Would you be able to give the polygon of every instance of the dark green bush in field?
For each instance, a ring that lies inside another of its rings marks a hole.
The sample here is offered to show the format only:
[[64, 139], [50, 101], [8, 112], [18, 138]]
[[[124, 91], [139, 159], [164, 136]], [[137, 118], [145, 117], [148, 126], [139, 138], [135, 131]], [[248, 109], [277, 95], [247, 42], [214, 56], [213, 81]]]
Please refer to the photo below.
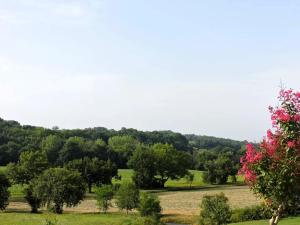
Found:
[[219, 193], [221, 194], [212, 195], [208, 195], [204, 196], [201, 205], [201, 210], [199, 222], [200, 225], [220, 225], [227, 224], [229, 220], [231, 215], [231, 211], [229, 206], [227, 197], [223, 194], [225, 193]]
[[139, 201], [139, 189], [132, 183], [123, 183], [120, 187], [117, 193], [116, 199], [117, 199], [116, 203], [117, 203], [118, 208], [122, 210], [125, 209], [128, 214], [128, 211], [138, 207]]
[[253, 206], [240, 209], [236, 209], [232, 211], [231, 219], [230, 219], [232, 223], [239, 222], [254, 220], [267, 219], [271, 217], [272, 215], [272, 211], [263, 205], [259, 205], [257, 206]]
[[9, 194], [8, 188], [10, 187], [10, 183], [8, 179], [5, 174], [1, 173], [0, 174], [0, 210], [4, 210], [7, 207], [10, 193]]
[[160, 202], [157, 196], [152, 195], [148, 193], [142, 193], [140, 199], [140, 205], [139, 203], [138, 211], [139, 211], [141, 216], [145, 217], [146, 216], [150, 216], [157, 219], [160, 217], [161, 209]]
[[111, 205], [111, 201], [113, 197], [114, 193], [113, 189], [111, 185], [102, 185], [102, 186], [97, 188], [95, 192], [96, 194], [96, 198], [98, 207], [105, 213], [106, 213], [108, 209]]

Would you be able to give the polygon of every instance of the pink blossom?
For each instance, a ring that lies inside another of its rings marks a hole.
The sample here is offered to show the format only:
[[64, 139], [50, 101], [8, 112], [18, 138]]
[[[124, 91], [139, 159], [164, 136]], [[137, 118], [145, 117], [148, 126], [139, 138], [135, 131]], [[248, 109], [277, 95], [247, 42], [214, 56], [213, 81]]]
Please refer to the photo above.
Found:
[[289, 141], [288, 140], [287, 145], [289, 148], [294, 148], [295, 146], [295, 145], [294, 141]]

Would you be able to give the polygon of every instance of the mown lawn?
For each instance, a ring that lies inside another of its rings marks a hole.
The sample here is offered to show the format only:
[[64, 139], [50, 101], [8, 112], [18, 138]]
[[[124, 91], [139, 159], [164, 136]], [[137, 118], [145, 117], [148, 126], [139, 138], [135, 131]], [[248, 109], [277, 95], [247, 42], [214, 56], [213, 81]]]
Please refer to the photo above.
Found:
[[3, 225], [46, 225], [46, 220], [49, 219], [53, 221], [57, 220], [57, 225], [116, 225], [128, 225], [132, 224], [137, 217], [136, 215], [126, 215], [121, 213], [95, 214], [73, 214], [69, 213], [69, 214], [65, 213], [61, 215], [45, 214], [15, 213], [9, 212], [7, 213], [0, 213], [0, 224]]
[[[280, 220], [279, 225], [299, 225], [300, 223], [300, 217], [291, 217], [293, 218], [288, 218]], [[268, 220], [262, 220], [258, 221], [251, 221], [240, 223], [234, 223], [230, 225], [269, 225]]]
[[[187, 182], [184, 178], [182, 178], [178, 180], [168, 180], [165, 185], [166, 188], [189, 188], [189, 184]], [[119, 168], [118, 173], [122, 178], [121, 181], [114, 180], [113, 182], [116, 183], [120, 183], [128, 181], [132, 181], [133, 170], [129, 169], [120, 169]], [[204, 183], [202, 177], [202, 171], [190, 170], [190, 172], [194, 174], [194, 180], [192, 184], [192, 187], [199, 187], [204, 185]]]

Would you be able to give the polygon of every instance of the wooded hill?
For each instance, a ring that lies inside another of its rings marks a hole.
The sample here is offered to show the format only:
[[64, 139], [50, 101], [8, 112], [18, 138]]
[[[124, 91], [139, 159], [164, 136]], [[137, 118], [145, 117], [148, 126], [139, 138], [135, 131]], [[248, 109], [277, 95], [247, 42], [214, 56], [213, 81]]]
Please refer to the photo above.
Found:
[[0, 165], [5, 165], [10, 162], [14, 162], [18, 161], [20, 153], [27, 150], [37, 150], [41, 149], [42, 141], [52, 134], [60, 138], [64, 142], [71, 137], [80, 137], [87, 141], [95, 141], [101, 138], [107, 145], [110, 138], [116, 136], [129, 136], [135, 139], [140, 143], [152, 145], [156, 143], [167, 143], [172, 145], [179, 151], [189, 152], [206, 149], [209, 150], [215, 150], [222, 151], [223, 149], [239, 151], [244, 146], [245, 142], [235, 141], [235, 140], [190, 134], [188, 135], [184, 135], [180, 133], [169, 131], [141, 131], [130, 128], [123, 128], [119, 130], [108, 129], [103, 127], [98, 127], [82, 129], [59, 129], [58, 127], [54, 127], [51, 129], [28, 125], [21, 125], [18, 121], [6, 120], [0, 118]]

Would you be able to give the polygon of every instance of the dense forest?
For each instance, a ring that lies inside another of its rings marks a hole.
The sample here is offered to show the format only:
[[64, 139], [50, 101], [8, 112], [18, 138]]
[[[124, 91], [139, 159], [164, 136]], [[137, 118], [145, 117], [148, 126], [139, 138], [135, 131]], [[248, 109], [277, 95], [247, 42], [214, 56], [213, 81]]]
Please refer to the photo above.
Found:
[[177, 179], [189, 175], [188, 169], [204, 170], [204, 180], [209, 183], [225, 184], [231, 175], [234, 182], [239, 166], [239, 159], [242, 154], [245, 143], [228, 139], [205, 136], [185, 135], [170, 131], [142, 131], [124, 128], [116, 130], [100, 127], [68, 130], [55, 127], [51, 129], [21, 124], [15, 121], [8, 121], [0, 119], [0, 166], [9, 166], [13, 179], [18, 183], [28, 183], [33, 177], [27, 177], [29, 166], [37, 164], [36, 168], [32, 167], [32, 175], [38, 168], [63, 167], [79, 171], [85, 179], [91, 191], [92, 184], [109, 183], [113, 177], [118, 177], [118, 168], [130, 168], [134, 170], [133, 179], [138, 186], [143, 188], [164, 187], [165, 182], [169, 179]]
[[0, 118], [0, 165], [5, 165], [11, 162], [17, 162], [19, 158], [20, 153], [27, 150], [40, 150], [44, 141], [50, 136], [55, 136], [59, 138], [61, 142], [61, 148], [67, 140], [72, 137], [80, 137], [87, 141], [95, 141], [101, 139], [107, 144], [108, 144], [110, 138], [117, 136], [129, 136], [141, 143], [149, 145], [152, 145], [156, 143], [165, 143], [173, 145], [176, 150], [192, 153], [193, 151], [202, 150], [218, 150], [220, 151], [227, 148], [234, 150], [240, 150], [245, 144], [244, 142], [236, 141], [229, 139], [219, 138], [207, 136], [191, 135], [185, 135], [170, 131], [141, 131], [134, 129], [123, 128], [119, 130], [108, 129], [103, 127], [99, 127], [82, 129], [74, 129], [70, 130], [66, 129], [59, 129], [58, 127], [54, 127], [51, 129], [27, 125], [21, 125], [19, 122], [10, 120], [4, 120]]

